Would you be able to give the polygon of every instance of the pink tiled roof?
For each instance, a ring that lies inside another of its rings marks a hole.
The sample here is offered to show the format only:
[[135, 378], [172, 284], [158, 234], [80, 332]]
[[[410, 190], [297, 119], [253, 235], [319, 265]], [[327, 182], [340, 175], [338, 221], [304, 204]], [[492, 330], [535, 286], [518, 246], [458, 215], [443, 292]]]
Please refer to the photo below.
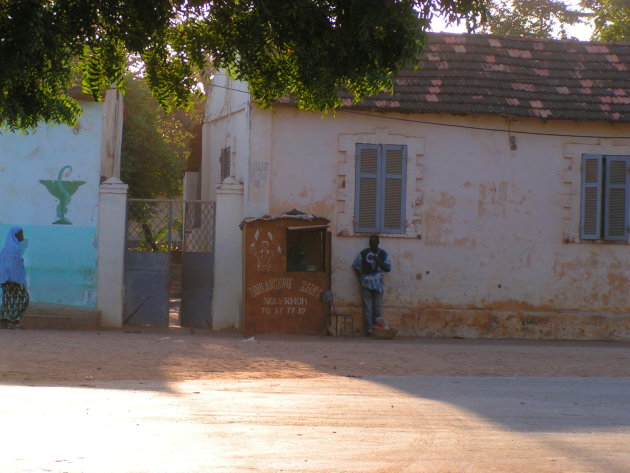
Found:
[[596, 43], [440, 33], [431, 33], [429, 43], [421, 58], [418, 71], [403, 71], [395, 81], [394, 95], [382, 93], [350, 107], [354, 109], [424, 113], [483, 114], [554, 119], [630, 122], [630, 43]]

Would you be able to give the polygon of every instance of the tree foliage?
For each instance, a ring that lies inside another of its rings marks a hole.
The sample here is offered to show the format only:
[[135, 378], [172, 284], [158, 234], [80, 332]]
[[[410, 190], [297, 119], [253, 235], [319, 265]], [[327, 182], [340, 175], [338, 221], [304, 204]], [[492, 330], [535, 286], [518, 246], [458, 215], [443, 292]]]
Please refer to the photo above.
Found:
[[[181, 198], [182, 186], [181, 174], [189, 153], [189, 142], [193, 135], [181, 122], [177, 113], [165, 114], [151, 94], [145, 81], [139, 78], [129, 76], [126, 82], [125, 113], [121, 158], [121, 179], [129, 185], [129, 196], [133, 198]], [[183, 117], [186, 121], [200, 123], [203, 107], [203, 103], [198, 103]]]
[[591, 10], [594, 14], [593, 20], [594, 24], [594, 32], [593, 39], [597, 41], [612, 42], [630, 42], [630, 0], [582, 0], [582, 6]]
[[209, 61], [217, 68], [225, 68], [236, 78], [247, 81], [256, 100], [262, 105], [269, 105], [285, 94], [292, 94], [300, 107], [327, 111], [340, 105], [338, 90], [343, 87], [357, 100], [391, 85], [390, 78], [403, 67], [414, 63], [425, 41], [431, 18], [438, 13], [452, 21], [465, 21], [473, 26], [483, 13], [486, 0], [93, 0], [0, 0], [0, 126], [23, 129], [34, 127], [40, 120], [71, 124], [76, 121], [79, 107], [67, 94], [79, 74], [85, 91], [99, 98], [106, 87], [123, 82], [127, 57], [139, 58], [144, 64], [146, 79], [152, 93], [165, 110], [187, 106]]
[[565, 26], [581, 23], [588, 16], [584, 11], [571, 9], [567, 4], [559, 0], [490, 0], [487, 19], [479, 29], [483, 32], [503, 36], [568, 39], [570, 39]]

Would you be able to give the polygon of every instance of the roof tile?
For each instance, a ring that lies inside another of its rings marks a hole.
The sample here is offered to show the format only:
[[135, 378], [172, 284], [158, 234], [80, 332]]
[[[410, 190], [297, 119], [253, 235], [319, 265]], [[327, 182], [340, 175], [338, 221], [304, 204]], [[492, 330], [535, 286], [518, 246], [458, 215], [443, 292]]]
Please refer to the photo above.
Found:
[[499, 114], [508, 116], [552, 119], [630, 122], [630, 43], [596, 43], [442, 33], [430, 33], [428, 46], [420, 59], [418, 70], [405, 70], [394, 80], [394, 94], [382, 93], [351, 106], [358, 109], [399, 111], [409, 113]]

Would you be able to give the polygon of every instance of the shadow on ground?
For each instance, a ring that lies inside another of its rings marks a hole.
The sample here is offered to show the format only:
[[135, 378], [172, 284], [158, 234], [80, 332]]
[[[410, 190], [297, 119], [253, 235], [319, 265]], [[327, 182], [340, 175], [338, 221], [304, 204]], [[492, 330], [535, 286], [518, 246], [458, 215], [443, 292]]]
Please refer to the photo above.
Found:
[[[202, 330], [137, 328], [124, 330], [78, 331], [26, 330], [0, 331], [0, 383], [7, 385], [91, 386], [96, 382], [121, 381], [115, 385], [124, 390], [127, 382], [135, 389], [140, 381], [169, 391], [172, 382], [190, 380], [312, 378], [328, 376], [363, 378], [418, 397], [453, 403], [522, 432], [541, 425], [539, 416], [545, 416], [551, 430], [591, 428], [599, 424], [609, 426], [630, 426], [630, 344], [618, 342], [568, 342], [485, 340], [449, 340], [402, 338], [389, 341], [373, 339], [268, 335], [245, 338], [235, 332], [213, 333]], [[625, 412], [606, 408], [601, 399], [608, 399], [611, 406], [625, 405]], [[483, 398], [479, 393], [490, 384], [494, 395]], [[522, 416], [510, 416], [516, 406], [526, 413]], [[521, 390], [523, 401], [506, 395]]]

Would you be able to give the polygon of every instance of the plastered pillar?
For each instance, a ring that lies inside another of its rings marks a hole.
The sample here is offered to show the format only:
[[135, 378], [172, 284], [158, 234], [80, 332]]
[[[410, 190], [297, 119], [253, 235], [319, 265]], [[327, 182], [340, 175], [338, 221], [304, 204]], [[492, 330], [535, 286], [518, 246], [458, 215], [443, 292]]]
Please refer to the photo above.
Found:
[[127, 185], [114, 176], [101, 183], [99, 195], [99, 216], [98, 229], [97, 308], [101, 314], [101, 325], [105, 327], [122, 327], [123, 323], [124, 291], [124, 264], [125, 246]]
[[123, 97], [118, 90], [111, 88], [106, 90], [103, 104], [103, 125], [100, 154], [101, 168], [100, 175], [105, 178], [115, 177], [120, 178], [120, 169], [124, 106]]
[[243, 219], [243, 184], [230, 176], [217, 187], [216, 194], [214, 280], [212, 306], [212, 330], [218, 330], [231, 327], [239, 327], [242, 304], [242, 234], [239, 226]]

